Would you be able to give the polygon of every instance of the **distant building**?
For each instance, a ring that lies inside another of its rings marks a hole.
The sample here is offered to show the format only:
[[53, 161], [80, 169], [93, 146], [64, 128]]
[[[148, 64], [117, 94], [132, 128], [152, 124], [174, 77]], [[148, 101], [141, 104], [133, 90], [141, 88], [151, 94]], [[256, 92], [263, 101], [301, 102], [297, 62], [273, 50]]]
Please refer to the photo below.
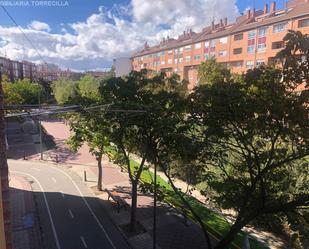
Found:
[[283, 39], [289, 30], [301, 31], [304, 34], [309, 34], [309, 0], [289, 0], [284, 9], [276, 10], [276, 2], [272, 2], [270, 6], [266, 4], [262, 10], [249, 9], [244, 15], [237, 17], [234, 23], [229, 23], [227, 18], [222, 19], [217, 23], [213, 22], [198, 33], [188, 30], [184, 32], [175, 39], [169, 37], [165, 38], [158, 44], [151, 47], [146, 43], [143, 49], [132, 56], [132, 63], [133, 69], [139, 71], [144, 68], [152, 71], [165, 72], [169, 75], [176, 72], [181, 78], [189, 81], [189, 90], [193, 89], [198, 83], [198, 68], [201, 63], [212, 57], [216, 57], [218, 63], [224, 64], [228, 67], [235, 73], [241, 73], [247, 70], [262, 64], [268, 64], [273, 62], [277, 53], [284, 47], [284, 43]]
[[116, 58], [118, 59], [114, 59], [113, 63], [115, 70], [115, 75], [116, 77], [120, 77], [129, 74], [132, 70], [132, 62], [130, 58]]

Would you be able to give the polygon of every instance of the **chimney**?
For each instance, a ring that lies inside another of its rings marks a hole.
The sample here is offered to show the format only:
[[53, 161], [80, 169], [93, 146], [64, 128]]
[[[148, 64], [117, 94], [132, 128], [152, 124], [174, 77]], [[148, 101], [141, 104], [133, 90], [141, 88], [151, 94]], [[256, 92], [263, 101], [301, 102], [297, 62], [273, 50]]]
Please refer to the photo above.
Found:
[[272, 2], [270, 6], [270, 13], [274, 13], [276, 10], [276, 2]]
[[251, 17], [251, 10], [250, 8], [247, 12], [247, 19], [250, 19]]
[[256, 10], [257, 9], [253, 8], [252, 12], [252, 16], [254, 19], [256, 11]]
[[268, 12], [268, 4], [265, 4], [264, 7], [264, 14], [267, 14]]
[[224, 26], [227, 26], [228, 24], [228, 18], [226, 16], [224, 19]]
[[223, 21], [224, 20], [220, 19], [220, 27], [223, 27]]
[[214, 30], [215, 28], [215, 22], [213, 20], [211, 24], [211, 29]]

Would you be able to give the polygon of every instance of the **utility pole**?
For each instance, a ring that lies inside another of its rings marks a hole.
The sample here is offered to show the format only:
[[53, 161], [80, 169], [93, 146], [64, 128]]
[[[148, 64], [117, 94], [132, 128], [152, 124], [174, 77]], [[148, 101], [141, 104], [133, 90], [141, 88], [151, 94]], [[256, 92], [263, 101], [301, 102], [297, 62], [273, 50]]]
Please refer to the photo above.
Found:
[[154, 167], [154, 202], [153, 219], [153, 249], [156, 249], [156, 245], [157, 225], [157, 162], [155, 162]]
[[[39, 131], [40, 147], [40, 159], [43, 160], [43, 148], [42, 133], [41, 121], [40, 116], [38, 116], [39, 124]], [[41, 98], [40, 91], [39, 89], [38, 99], [39, 109], [39, 113], [41, 110]]]
[[10, 213], [10, 206], [8, 178], [8, 167], [6, 153], [7, 148], [6, 139], [5, 129], [4, 108], [4, 100], [2, 84], [2, 66], [0, 63], [0, 248], [6, 249], [7, 248], [11, 248]]

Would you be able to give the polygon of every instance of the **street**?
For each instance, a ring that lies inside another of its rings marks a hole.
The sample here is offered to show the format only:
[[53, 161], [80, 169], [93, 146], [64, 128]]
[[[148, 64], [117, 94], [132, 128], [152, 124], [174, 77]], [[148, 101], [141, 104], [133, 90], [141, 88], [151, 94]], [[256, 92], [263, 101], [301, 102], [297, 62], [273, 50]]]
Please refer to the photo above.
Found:
[[101, 205], [77, 175], [67, 170], [63, 167], [45, 163], [24, 161], [8, 160], [9, 166], [10, 174], [26, 177], [32, 184], [33, 191], [37, 201], [39, 212], [40, 222], [42, 227], [44, 244], [46, 249], [82, 249], [86, 248], [95, 249], [124, 249], [129, 248], [121, 234], [113, 224]]

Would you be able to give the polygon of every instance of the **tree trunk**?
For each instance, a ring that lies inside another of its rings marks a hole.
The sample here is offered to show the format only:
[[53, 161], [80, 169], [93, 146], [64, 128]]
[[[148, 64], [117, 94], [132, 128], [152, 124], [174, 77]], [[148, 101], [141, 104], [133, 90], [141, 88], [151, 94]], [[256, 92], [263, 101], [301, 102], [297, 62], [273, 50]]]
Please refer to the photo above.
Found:
[[97, 159], [98, 165], [98, 178], [97, 187], [98, 191], [102, 191], [102, 154], [100, 154]]
[[242, 218], [236, 220], [236, 221], [231, 227], [229, 231], [225, 236], [217, 245], [215, 248], [216, 249], [225, 249], [229, 247], [229, 246], [233, 241], [237, 235], [245, 225], [246, 225], [253, 219], [251, 218], [245, 218], [241, 219]]
[[132, 193], [131, 210], [130, 225], [130, 229], [131, 231], [135, 231], [136, 227], [136, 218], [137, 200], [137, 189], [138, 181], [132, 181]]
[[180, 192], [176, 186], [174, 184], [171, 177], [168, 174], [166, 170], [163, 170], [163, 171], [165, 175], [168, 179], [174, 191], [178, 196], [181, 200], [185, 207], [189, 209], [198, 223], [199, 223], [201, 227], [206, 240], [207, 246], [208, 249], [212, 249], [212, 246], [209, 234], [208, 233], [207, 229], [204, 224], [202, 220], [199, 216], [191, 206], [189, 202], [183, 197], [183, 193], [180, 193]]

